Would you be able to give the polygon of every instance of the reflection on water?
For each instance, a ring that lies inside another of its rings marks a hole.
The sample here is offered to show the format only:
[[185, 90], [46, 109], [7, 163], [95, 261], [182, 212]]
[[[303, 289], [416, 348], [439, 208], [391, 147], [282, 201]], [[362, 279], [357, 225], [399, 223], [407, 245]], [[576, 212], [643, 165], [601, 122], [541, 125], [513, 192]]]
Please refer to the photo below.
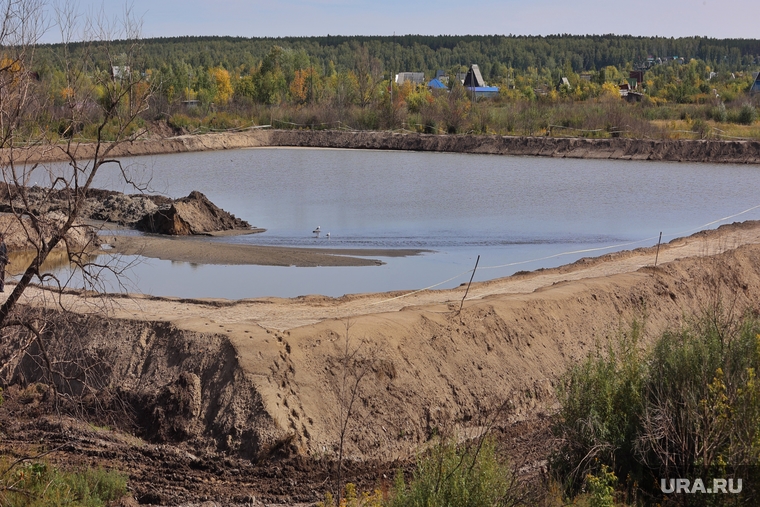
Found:
[[[14, 251], [10, 251], [8, 256], [9, 262], [6, 268], [6, 272], [10, 275], [21, 275], [34, 260], [37, 254], [36, 251], [29, 250]], [[41, 271], [55, 272], [60, 270], [69, 266], [69, 259], [68, 254], [65, 249], [55, 249], [49, 253], [45, 261], [42, 265]], [[93, 262], [98, 256], [97, 252], [96, 254], [86, 254], [82, 256], [82, 262]]]
[[[760, 187], [760, 170], [757, 166], [562, 159], [404, 152], [297, 149], [254, 149], [130, 158], [130, 165], [152, 181], [153, 188], [176, 198], [195, 190], [203, 191], [215, 204], [268, 231], [262, 234], [207, 239], [210, 243], [218, 241], [260, 245], [344, 248], [422, 248], [436, 251], [416, 258], [385, 259], [385, 266], [356, 268], [289, 268], [193, 265], [147, 260], [131, 270], [130, 278], [137, 291], [174, 296], [253, 297], [270, 295], [291, 296], [314, 293], [340, 296], [344, 293], [419, 288], [431, 285], [472, 267], [478, 254], [484, 267], [535, 259], [565, 252], [645, 240], [631, 247], [653, 245], [660, 230], [665, 240], [692, 232], [695, 227], [760, 204], [755, 188]], [[506, 276], [519, 269], [533, 269], [570, 262], [584, 254], [575, 254], [511, 268], [479, 270], [476, 279]], [[117, 171], [101, 173], [95, 186], [132, 192], [120, 184]], [[318, 224], [331, 238], [310, 234]], [[741, 220], [759, 218], [758, 212], [741, 216]]]

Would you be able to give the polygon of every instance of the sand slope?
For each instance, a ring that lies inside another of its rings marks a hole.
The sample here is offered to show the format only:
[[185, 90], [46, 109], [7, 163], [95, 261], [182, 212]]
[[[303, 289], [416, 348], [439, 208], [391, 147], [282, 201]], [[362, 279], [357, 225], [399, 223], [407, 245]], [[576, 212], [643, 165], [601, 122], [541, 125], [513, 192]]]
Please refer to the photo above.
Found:
[[[473, 285], [462, 313], [457, 312], [464, 289], [423, 292], [393, 300], [403, 293], [354, 295], [336, 299], [318, 296], [287, 300], [272, 298], [237, 301], [197, 301], [144, 297], [94, 297], [67, 293], [60, 302], [81, 315], [105, 312], [113, 319], [107, 339], [92, 325], [84, 326], [89, 349], [114, 360], [111, 382], [133, 391], [130, 396], [158, 406], [175, 406], [182, 399], [194, 399], [194, 409], [183, 412], [179, 433], [166, 421], [147, 420], [151, 432], [167, 438], [194, 438], [248, 456], [260, 455], [281, 444], [303, 453], [334, 453], [351, 386], [357, 386], [347, 445], [349, 455], [388, 459], [410, 455], [434, 433], [445, 429], [474, 430], [484, 425], [497, 406], [505, 406], [504, 421], [531, 419], [552, 406], [555, 381], [564, 370], [603, 340], [625, 330], [634, 319], [645, 321], [648, 338], [719, 302], [735, 312], [760, 306], [760, 223], [735, 224], [669, 243], [660, 252], [660, 266], [653, 270], [654, 249], [624, 252], [563, 267]], [[32, 289], [27, 301], [38, 306], [48, 297]]]

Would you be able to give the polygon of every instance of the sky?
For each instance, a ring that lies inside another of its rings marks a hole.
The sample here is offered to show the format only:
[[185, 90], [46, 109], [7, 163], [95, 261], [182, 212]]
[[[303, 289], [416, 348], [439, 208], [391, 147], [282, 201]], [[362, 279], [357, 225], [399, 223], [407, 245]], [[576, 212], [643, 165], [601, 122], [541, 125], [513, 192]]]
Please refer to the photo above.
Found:
[[[279, 37], [284, 36], [424, 34], [431, 35], [482, 35], [621, 34], [676, 37], [697, 35], [719, 38], [760, 38], [760, 26], [757, 22], [760, 6], [755, 0], [639, 0], [629, 3], [611, 0], [480, 0], [476, 2], [460, 0], [129, 0], [134, 14], [142, 20], [142, 37], [205, 36]], [[78, 9], [87, 13], [104, 7], [106, 12], [116, 14], [124, 10], [125, 2], [120, 0], [78, 0]], [[59, 32], [51, 29], [43, 42], [60, 42]]]

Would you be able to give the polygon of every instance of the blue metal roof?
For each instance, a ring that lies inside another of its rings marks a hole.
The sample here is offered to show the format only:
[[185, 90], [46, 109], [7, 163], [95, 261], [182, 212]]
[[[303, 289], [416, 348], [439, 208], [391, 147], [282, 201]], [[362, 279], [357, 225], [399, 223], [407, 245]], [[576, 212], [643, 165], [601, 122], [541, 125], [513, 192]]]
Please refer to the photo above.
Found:
[[445, 89], [448, 87], [442, 83], [439, 79], [431, 79], [427, 84], [428, 88], [439, 89]]
[[469, 92], [474, 92], [475, 97], [486, 97], [486, 98], [498, 96], [499, 91], [499, 87], [491, 87], [485, 86], [483, 87], [465, 87]]

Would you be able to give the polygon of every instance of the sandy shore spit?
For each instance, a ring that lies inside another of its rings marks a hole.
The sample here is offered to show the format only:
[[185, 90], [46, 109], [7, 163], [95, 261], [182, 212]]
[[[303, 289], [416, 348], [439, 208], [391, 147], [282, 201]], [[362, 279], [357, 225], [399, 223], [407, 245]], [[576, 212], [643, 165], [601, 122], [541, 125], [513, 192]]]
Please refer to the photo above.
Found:
[[287, 266], [306, 267], [329, 266], [377, 266], [385, 263], [373, 257], [402, 257], [422, 254], [426, 250], [400, 249], [340, 249], [302, 248], [242, 245], [213, 241], [206, 237], [166, 237], [150, 235], [100, 236], [110, 252], [127, 255], [140, 255], [145, 257], [198, 264]]

